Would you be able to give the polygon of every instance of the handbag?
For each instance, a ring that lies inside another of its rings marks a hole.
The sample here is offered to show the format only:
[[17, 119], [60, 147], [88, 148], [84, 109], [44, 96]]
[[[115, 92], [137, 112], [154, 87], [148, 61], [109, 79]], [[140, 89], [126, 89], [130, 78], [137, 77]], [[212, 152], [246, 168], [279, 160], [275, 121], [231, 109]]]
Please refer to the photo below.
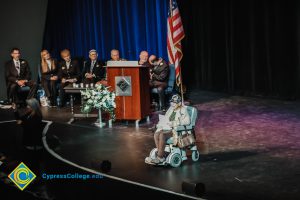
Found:
[[191, 132], [192, 131], [182, 131], [180, 135], [178, 136], [177, 132], [175, 130], [173, 133], [173, 139], [174, 137], [173, 144], [173, 145], [178, 146], [180, 148], [182, 148], [195, 144], [196, 140], [194, 136]]

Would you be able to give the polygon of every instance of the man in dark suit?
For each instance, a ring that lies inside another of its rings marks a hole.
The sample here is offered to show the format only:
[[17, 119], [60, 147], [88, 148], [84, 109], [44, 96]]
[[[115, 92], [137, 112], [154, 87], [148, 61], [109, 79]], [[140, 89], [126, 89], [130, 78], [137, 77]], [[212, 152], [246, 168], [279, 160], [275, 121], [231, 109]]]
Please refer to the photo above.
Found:
[[31, 79], [31, 73], [29, 65], [27, 61], [23, 59], [20, 59], [20, 49], [16, 48], [14, 48], [10, 51], [12, 59], [5, 63], [5, 76], [7, 87], [8, 98], [10, 102], [15, 103], [21, 103], [20, 94], [25, 86], [29, 86], [30, 89], [28, 93], [27, 98], [28, 99], [35, 97], [37, 87], [35, 82]]
[[149, 55], [147, 51], [144, 50], [140, 52], [138, 63], [140, 65], [142, 65], [146, 67], [149, 67], [149, 69], [153, 66], [149, 63], [148, 59]]
[[104, 64], [100, 61], [98, 59], [98, 55], [96, 50], [93, 49], [89, 51], [89, 57], [90, 59], [84, 62], [84, 65], [82, 73], [83, 82], [84, 84], [88, 84], [92, 83], [94, 84], [98, 82], [99, 81], [105, 80], [106, 74], [106, 70], [103, 66]]
[[163, 110], [167, 109], [165, 107], [165, 88], [167, 87], [169, 74], [169, 66], [166, 61], [165, 62], [162, 58], [158, 58], [154, 55], [152, 55], [149, 57], [149, 61], [152, 66], [152, 67], [150, 70], [150, 83], [149, 81], [150, 88], [157, 88], [158, 92], [159, 100], [159, 110], [165, 111]]
[[65, 87], [70, 84], [76, 83], [80, 81], [80, 76], [81, 76], [80, 72], [80, 68], [79, 63], [77, 60], [72, 60], [71, 57], [70, 51], [67, 49], [65, 49], [61, 51], [61, 58], [64, 60], [60, 62], [59, 66], [58, 77], [61, 83], [60, 86], [60, 94], [61, 106], [64, 106], [65, 100], [65, 96], [64, 87]]

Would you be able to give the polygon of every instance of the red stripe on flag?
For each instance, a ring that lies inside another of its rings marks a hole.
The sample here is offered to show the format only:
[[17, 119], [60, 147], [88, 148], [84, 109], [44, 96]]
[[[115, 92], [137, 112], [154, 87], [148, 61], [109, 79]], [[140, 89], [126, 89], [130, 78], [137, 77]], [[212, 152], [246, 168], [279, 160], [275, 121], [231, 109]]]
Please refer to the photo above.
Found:
[[177, 6], [176, 0], [170, 0], [170, 11], [167, 22], [168, 27], [167, 32], [168, 30], [167, 41], [167, 48], [168, 52], [169, 62], [175, 66], [175, 70], [176, 82], [178, 86], [182, 83], [179, 82], [181, 81], [180, 74], [180, 62], [183, 56], [182, 51], [181, 41], [184, 37], [185, 36], [183, 26], [181, 19], [179, 10]]

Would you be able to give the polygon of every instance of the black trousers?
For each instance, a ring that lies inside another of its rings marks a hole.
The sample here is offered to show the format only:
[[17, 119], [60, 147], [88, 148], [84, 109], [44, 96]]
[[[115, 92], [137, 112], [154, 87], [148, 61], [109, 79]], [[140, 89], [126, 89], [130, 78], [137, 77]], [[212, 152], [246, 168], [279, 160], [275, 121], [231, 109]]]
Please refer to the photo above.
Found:
[[156, 81], [151, 81], [150, 79], [149, 85], [151, 89], [153, 88], [157, 88], [158, 92], [159, 100], [159, 104], [160, 110], [165, 109], [165, 88], [167, 87], [167, 83], [166, 82]]
[[45, 91], [47, 98], [50, 100], [52, 105], [56, 105], [57, 101], [56, 103], [57, 94], [56, 83], [58, 81], [54, 80], [50, 80], [42, 79], [41, 82], [42, 86]]
[[65, 105], [66, 101], [66, 97], [64, 87], [68, 86], [66, 85], [71, 85], [71, 83], [60, 83], [59, 88], [59, 95], [61, 103], [61, 105], [59, 106], [63, 107]]
[[[30, 88], [29, 91], [24, 90], [23, 85], [22, 89], [17, 83], [11, 83], [9, 84], [7, 89], [8, 93], [8, 97], [10, 101], [14, 103], [18, 103], [25, 100], [26, 99], [28, 99], [36, 97], [37, 86], [35, 82], [31, 80], [27, 82], [26, 81], [25, 86], [27, 86]], [[23, 98], [24, 97], [26, 98]]]

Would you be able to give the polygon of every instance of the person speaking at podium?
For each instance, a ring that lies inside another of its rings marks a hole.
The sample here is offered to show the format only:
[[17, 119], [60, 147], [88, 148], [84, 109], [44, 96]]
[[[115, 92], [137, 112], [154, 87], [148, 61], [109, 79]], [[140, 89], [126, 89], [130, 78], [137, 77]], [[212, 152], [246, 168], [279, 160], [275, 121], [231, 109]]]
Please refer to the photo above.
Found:
[[111, 52], [111, 59], [108, 61], [126, 61], [126, 59], [122, 58], [120, 58], [119, 52], [120, 51], [116, 49], [112, 49]]

